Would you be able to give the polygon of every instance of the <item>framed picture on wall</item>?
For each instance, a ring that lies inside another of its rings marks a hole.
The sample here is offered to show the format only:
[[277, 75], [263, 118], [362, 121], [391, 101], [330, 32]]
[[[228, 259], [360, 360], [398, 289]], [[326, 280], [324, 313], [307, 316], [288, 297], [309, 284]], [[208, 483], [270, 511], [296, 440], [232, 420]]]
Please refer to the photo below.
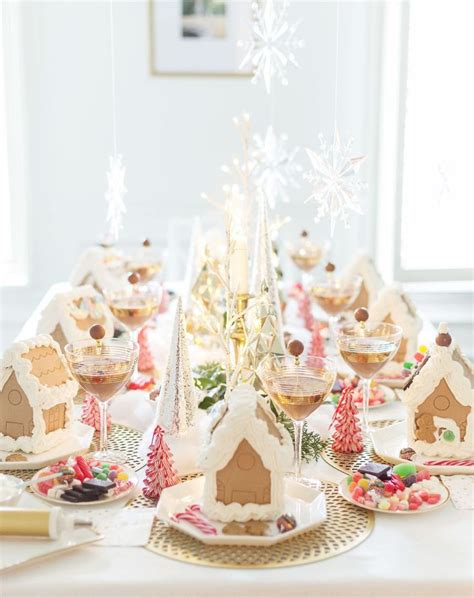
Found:
[[240, 70], [239, 66], [245, 54], [245, 48], [238, 48], [238, 40], [249, 40], [251, 23], [251, 2], [239, 0], [149, 0], [150, 20], [150, 58], [152, 75], [163, 76], [181, 75], [228, 76], [250, 76], [250, 70]]

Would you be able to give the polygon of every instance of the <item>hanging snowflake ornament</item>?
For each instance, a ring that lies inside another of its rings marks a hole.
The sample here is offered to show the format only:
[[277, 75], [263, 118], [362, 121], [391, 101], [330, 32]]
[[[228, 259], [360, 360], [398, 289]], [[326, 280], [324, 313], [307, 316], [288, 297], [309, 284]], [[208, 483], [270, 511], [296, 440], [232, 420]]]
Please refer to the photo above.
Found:
[[122, 221], [126, 210], [123, 198], [127, 191], [124, 182], [125, 172], [125, 168], [122, 163], [122, 155], [114, 155], [109, 158], [110, 165], [110, 169], [107, 173], [107, 177], [108, 187], [105, 196], [107, 204], [107, 215], [106, 220], [109, 225], [108, 231], [106, 237], [115, 242], [118, 240], [120, 231], [123, 227]]
[[241, 69], [250, 67], [255, 75], [251, 82], [255, 83], [263, 79], [267, 93], [271, 92], [272, 81], [275, 76], [284, 86], [288, 85], [287, 70], [289, 64], [299, 68], [294, 52], [304, 46], [303, 40], [297, 39], [296, 34], [300, 21], [290, 25], [287, 20], [288, 14], [288, 2], [284, 0], [280, 3], [276, 3], [272, 0], [265, 0], [264, 3], [258, 2], [252, 3], [252, 11], [253, 15], [251, 40], [237, 42], [238, 46], [244, 48], [246, 53], [239, 67]]
[[264, 137], [257, 134], [253, 136], [253, 144], [252, 157], [255, 163], [254, 172], [255, 182], [264, 192], [267, 197], [270, 208], [274, 209], [278, 197], [284, 202], [290, 202], [288, 191], [289, 187], [296, 189], [300, 187], [298, 179], [301, 175], [302, 167], [294, 160], [299, 150], [296, 146], [293, 150], [287, 150], [287, 143], [288, 139], [286, 135], [277, 135], [273, 127], [269, 126]]
[[329, 216], [331, 227], [331, 236], [333, 236], [336, 223], [340, 219], [348, 229], [349, 210], [362, 215], [362, 212], [358, 196], [359, 192], [367, 187], [366, 183], [359, 180], [357, 174], [366, 157], [350, 157], [353, 139], [349, 140], [345, 145], [341, 143], [339, 134], [336, 128], [332, 144], [329, 145], [322, 134], [319, 135], [320, 143], [320, 154], [307, 147], [306, 151], [313, 168], [303, 176], [313, 186], [312, 193], [305, 202], [313, 200], [319, 205], [315, 219], [318, 223], [324, 216]]

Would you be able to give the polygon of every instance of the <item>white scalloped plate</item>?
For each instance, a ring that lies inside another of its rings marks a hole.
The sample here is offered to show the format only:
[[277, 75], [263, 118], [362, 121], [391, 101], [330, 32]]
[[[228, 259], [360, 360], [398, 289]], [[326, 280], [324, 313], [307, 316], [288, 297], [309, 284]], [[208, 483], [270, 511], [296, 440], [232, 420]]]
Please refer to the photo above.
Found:
[[[5, 471], [31, 469], [40, 469], [70, 456], [75, 455], [83, 454], [88, 451], [92, 441], [94, 433], [94, 428], [79, 421], [74, 421], [71, 426], [70, 437], [65, 441], [49, 450], [39, 454], [23, 453], [20, 451], [12, 451], [10, 452], [0, 451], [0, 471]], [[24, 461], [4, 461], [9, 454], [22, 454], [27, 459]]]
[[[406, 422], [399, 422], [384, 428], [376, 429], [371, 429], [371, 439], [376, 454], [385, 461], [391, 464], [396, 464], [406, 462], [408, 460], [401, 459], [399, 455], [401, 449], [407, 447], [406, 426]], [[433, 475], [453, 475], [455, 474], [474, 475], [474, 465], [468, 466], [446, 466], [448, 465], [438, 466], [426, 465], [426, 462], [443, 459], [439, 457], [430, 457], [421, 455], [417, 455], [413, 462], [418, 466], [429, 471]], [[474, 463], [474, 455], [470, 458]]]
[[297, 526], [294, 530], [284, 533], [279, 533], [274, 522], [268, 522], [269, 535], [263, 536], [237, 535], [226, 535], [221, 531], [225, 524], [214, 520], [208, 520], [218, 531], [217, 535], [206, 535], [202, 532], [187, 522], [178, 523], [171, 520], [171, 516], [175, 513], [184, 511], [186, 507], [192, 504], [201, 504], [204, 482], [204, 476], [165, 489], [162, 493], [157, 508], [157, 518], [174, 528], [206, 544], [221, 545], [244, 545], [267, 546], [284, 541], [313, 529], [322, 524], [326, 518], [326, 502], [324, 493], [318, 489], [307, 486], [290, 479], [285, 479], [285, 503], [283, 512], [291, 514], [296, 518]]
[[345, 477], [339, 484], [339, 494], [346, 500], [352, 504], [361, 508], [383, 514], [396, 515], [415, 515], [430, 512], [438, 509], [445, 505], [449, 501], [450, 495], [448, 489], [439, 481], [439, 492], [441, 496], [440, 502], [434, 505], [428, 505], [427, 503], [423, 503], [421, 507], [417, 510], [397, 511], [387, 511], [373, 507], [367, 506], [356, 501], [351, 497]]

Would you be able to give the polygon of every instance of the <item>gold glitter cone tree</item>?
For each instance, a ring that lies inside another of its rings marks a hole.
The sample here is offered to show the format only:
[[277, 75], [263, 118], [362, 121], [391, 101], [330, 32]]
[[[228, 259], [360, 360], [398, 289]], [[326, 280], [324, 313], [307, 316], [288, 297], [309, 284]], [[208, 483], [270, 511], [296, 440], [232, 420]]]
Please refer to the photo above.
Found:
[[278, 317], [273, 305], [269, 298], [268, 289], [264, 283], [260, 295], [254, 301], [253, 311], [249, 314], [251, 322], [251, 328], [248, 335], [248, 342], [246, 348], [244, 369], [243, 373], [246, 381], [254, 385], [257, 389], [261, 387], [256, 373], [256, 370], [261, 361], [269, 355], [285, 355], [285, 350], [284, 345], [280, 337], [280, 330], [278, 326]]
[[157, 423], [168, 433], [172, 435], [178, 435], [187, 431], [194, 423], [197, 407], [197, 402], [194, 393], [194, 386], [186, 336], [186, 322], [181, 298], [178, 298], [173, 332], [167, 366], [164, 381], [159, 396], [157, 408]]
[[273, 310], [273, 316], [275, 323], [276, 333], [276, 337], [282, 346], [284, 347], [282, 314], [277, 281], [277, 273], [275, 269], [271, 236], [271, 230], [268, 217], [267, 201], [263, 193], [259, 199], [259, 209], [256, 232], [255, 243], [254, 259], [252, 271], [251, 290], [252, 294], [259, 296], [263, 285], [267, 287], [267, 299]]

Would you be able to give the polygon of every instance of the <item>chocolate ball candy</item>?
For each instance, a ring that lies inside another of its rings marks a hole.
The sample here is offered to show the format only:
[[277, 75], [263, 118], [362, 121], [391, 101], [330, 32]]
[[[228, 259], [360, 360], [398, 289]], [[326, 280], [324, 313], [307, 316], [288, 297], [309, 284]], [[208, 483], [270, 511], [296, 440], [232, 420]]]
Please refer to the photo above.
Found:
[[447, 347], [451, 346], [452, 339], [451, 335], [448, 333], [439, 333], [436, 338], [435, 341], [438, 346]]
[[293, 339], [288, 343], [287, 348], [289, 352], [292, 356], [297, 357], [301, 355], [302, 354], [304, 350], [304, 346], [302, 342], [296, 339]]
[[354, 317], [357, 322], [366, 322], [369, 318], [369, 313], [367, 309], [362, 307], [360, 307], [354, 311]]
[[105, 328], [102, 325], [98, 324], [94, 324], [89, 330], [89, 334], [93, 340], [102, 340], [105, 336], [106, 332]]
[[325, 267], [325, 271], [329, 273], [330, 272], [334, 272], [336, 268], [334, 264], [330, 262], [328, 262]]
[[409, 460], [409, 461], [413, 460], [413, 459], [416, 454], [416, 453], [412, 448], [408, 447], [401, 449], [399, 455], [401, 459]]
[[133, 285], [138, 284], [140, 281], [140, 274], [137, 272], [132, 272], [128, 277], [128, 282]]
[[308, 237], [308, 232], [306, 230], [302, 230], [301, 233], [301, 237], [305, 238]]
[[297, 527], [297, 523], [295, 517], [290, 514], [284, 514], [278, 518], [276, 522], [277, 527], [280, 533], [285, 533], [291, 531]]
[[151, 245], [151, 241], [147, 238], [142, 242], [144, 243], [142, 243], [144, 247], [150, 247]]

